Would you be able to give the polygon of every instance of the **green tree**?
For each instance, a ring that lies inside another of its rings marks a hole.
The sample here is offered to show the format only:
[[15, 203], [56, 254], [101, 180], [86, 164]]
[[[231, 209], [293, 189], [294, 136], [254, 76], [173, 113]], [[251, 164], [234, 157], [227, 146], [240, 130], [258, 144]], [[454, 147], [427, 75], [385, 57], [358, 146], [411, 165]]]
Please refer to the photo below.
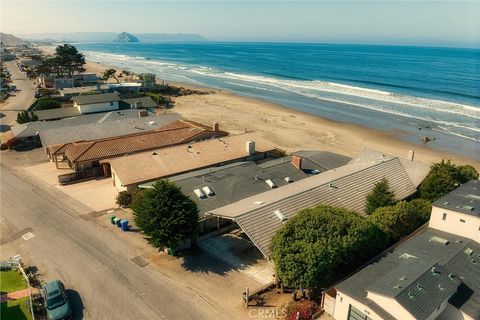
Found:
[[321, 205], [316, 207], [300, 211], [297, 215], [286, 223], [275, 235], [272, 244], [272, 256], [278, 276], [288, 287], [316, 289], [333, 283], [340, 269], [347, 272], [351, 271], [369, 258], [375, 255], [387, 245], [388, 237], [380, 228], [355, 212], [344, 209]]
[[161, 179], [155, 182], [152, 189], [145, 190], [139, 198], [135, 200], [132, 206], [135, 222], [148, 238], [149, 241], [153, 246], [161, 249], [166, 248], [176, 248], [183, 241], [193, 237], [196, 231], [198, 223], [198, 210], [196, 204], [188, 196], [184, 195], [178, 187], [166, 180]]
[[418, 198], [420, 199], [415, 199], [409, 202], [410, 205], [413, 206], [419, 216], [421, 221], [425, 222], [429, 221], [431, 213], [432, 206], [430, 201], [424, 199]]
[[65, 75], [71, 78], [80, 73], [84, 72], [86, 70], [84, 67], [85, 63], [85, 58], [83, 54], [78, 51], [76, 47], [69, 44], [65, 44], [56, 47], [55, 51], [56, 53], [54, 62], [57, 67], [58, 65], [60, 72], [60, 77]]
[[36, 121], [38, 120], [38, 116], [32, 112], [23, 111], [19, 113], [18, 112], [16, 122], [19, 124], [21, 124]]
[[367, 195], [366, 199], [366, 203], [365, 212], [369, 215], [374, 212], [378, 208], [393, 205], [395, 202], [394, 193], [390, 189], [388, 181], [385, 177], [382, 180], [376, 183], [371, 193]]
[[396, 205], [379, 208], [369, 216], [369, 220], [383, 229], [389, 236], [391, 243], [395, 242], [399, 240], [403, 237], [411, 233], [426, 222], [428, 221], [428, 215], [426, 215], [426, 210], [421, 203], [412, 204], [405, 201], [399, 201]]
[[106, 81], [111, 78], [113, 78], [118, 82], [116, 83], [120, 83], [117, 77], [116, 76], [116, 72], [118, 72], [114, 69], [110, 69], [112, 68], [105, 70], [102, 78], [105, 82]]
[[440, 163], [433, 164], [429, 173], [419, 186], [419, 191], [421, 198], [428, 199], [426, 200], [434, 201], [457, 188], [461, 184], [473, 179], [478, 178], [479, 174], [471, 165], [460, 166], [456, 166], [449, 161], [442, 160]]

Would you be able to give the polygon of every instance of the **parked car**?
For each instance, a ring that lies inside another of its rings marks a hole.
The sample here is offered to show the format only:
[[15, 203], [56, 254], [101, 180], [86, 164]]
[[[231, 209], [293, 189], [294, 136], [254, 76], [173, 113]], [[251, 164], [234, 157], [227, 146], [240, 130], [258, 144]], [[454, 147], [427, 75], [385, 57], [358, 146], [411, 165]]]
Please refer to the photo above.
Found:
[[72, 318], [72, 312], [70, 304], [65, 288], [63, 284], [60, 280], [54, 280], [49, 282], [44, 286], [43, 290], [47, 315], [49, 320], [64, 320]]

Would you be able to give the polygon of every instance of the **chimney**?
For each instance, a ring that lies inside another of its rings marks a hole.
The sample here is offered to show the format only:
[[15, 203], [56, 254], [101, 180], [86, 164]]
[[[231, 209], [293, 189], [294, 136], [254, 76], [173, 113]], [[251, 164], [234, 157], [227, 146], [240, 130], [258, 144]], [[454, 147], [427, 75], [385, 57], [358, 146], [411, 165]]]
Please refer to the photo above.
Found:
[[415, 154], [414, 150], [409, 150], [407, 158], [409, 161], [413, 161], [414, 159], [414, 154]]
[[214, 122], [212, 127], [214, 132], [218, 132], [219, 130], [219, 124], [216, 122]]
[[301, 170], [302, 168], [302, 158], [296, 155], [293, 155], [291, 161], [291, 162], [297, 169]]
[[139, 118], [148, 116], [148, 111], [146, 110], [140, 110], [142, 111], [138, 111], [138, 116]]
[[246, 142], [246, 152], [250, 155], [256, 154], [255, 153], [255, 141], [251, 140], [247, 141]]

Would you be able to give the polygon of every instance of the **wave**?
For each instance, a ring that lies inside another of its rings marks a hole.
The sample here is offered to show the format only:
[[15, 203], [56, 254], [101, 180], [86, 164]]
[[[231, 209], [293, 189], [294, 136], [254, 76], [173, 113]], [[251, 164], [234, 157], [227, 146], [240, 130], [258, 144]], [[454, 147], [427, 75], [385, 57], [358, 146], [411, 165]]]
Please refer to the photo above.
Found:
[[[313, 99], [340, 103], [415, 120], [435, 124], [444, 132], [471, 140], [478, 141], [480, 113], [480, 106], [469, 105], [446, 101], [413, 96], [382, 90], [360, 87], [334, 82], [315, 80], [303, 80], [294, 78], [284, 79], [258, 75], [251, 75], [232, 72], [226, 72], [211, 67], [176, 63], [170, 61], [150, 60], [148, 66], [155, 69], [160, 76], [170, 76], [201, 84], [205, 77], [219, 79], [223, 82], [231, 85], [249, 88], [265, 92], [273, 92], [278, 93], [287, 92]], [[97, 60], [104, 60], [107, 64], [116, 61], [145, 70], [145, 60], [141, 57], [134, 57], [122, 54], [103, 53], [90, 51], [86, 54]], [[474, 133], [475, 137], [466, 136]]]

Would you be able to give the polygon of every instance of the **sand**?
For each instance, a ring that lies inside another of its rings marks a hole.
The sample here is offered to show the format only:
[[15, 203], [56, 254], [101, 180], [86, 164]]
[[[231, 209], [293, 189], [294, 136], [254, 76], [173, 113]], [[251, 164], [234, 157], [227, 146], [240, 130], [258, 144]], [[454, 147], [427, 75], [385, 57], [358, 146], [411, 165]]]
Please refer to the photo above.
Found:
[[[287, 152], [298, 150], [325, 150], [350, 156], [354, 156], [364, 148], [374, 149], [386, 153], [406, 158], [409, 150], [415, 150], [415, 159], [430, 164], [445, 159], [450, 159], [457, 164], [470, 164], [480, 171], [480, 159], [469, 158], [453, 153], [449, 153], [433, 149], [426, 145], [410, 143], [400, 140], [395, 132], [377, 130], [354, 124], [343, 123], [293, 110], [277, 104], [255, 99], [243, 97], [224, 90], [208, 88], [202, 88], [209, 91], [215, 91], [215, 94], [182, 96], [174, 98], [175, 105], [172, 111], [178, 113], [184, 117], [207, 125], [218, 122], [222, 130], [226, 130], [233, 134], [248, 131], [255, 131], [261, 134], [264, 138]], [[87, 72], [94, 72], [101, 75], [107, 67], [114, 67], [88, 61], [87, 66]], [[170, 84], [190, 88], [199, 89], [199, 87], [187, 84], [167, 82]]]

